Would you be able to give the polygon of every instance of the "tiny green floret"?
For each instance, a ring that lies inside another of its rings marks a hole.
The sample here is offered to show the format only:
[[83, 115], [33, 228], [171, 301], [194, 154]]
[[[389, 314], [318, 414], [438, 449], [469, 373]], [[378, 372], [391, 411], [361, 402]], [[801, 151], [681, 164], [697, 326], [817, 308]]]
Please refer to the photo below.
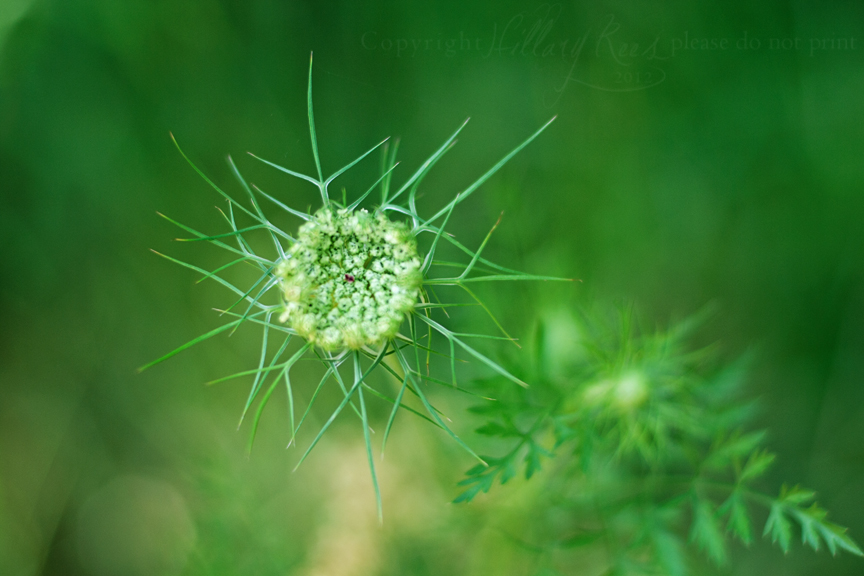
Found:
[[406, 314], [411, 312], [418, 299], [422, 281], [421, 266], [415, 239], [406, 225], [391, 221], [381, 212], [373, 215], [365, 210], [351, 211], [324, 207], [300, 228], [297, 239], [276, 268], [285, 305], [279, 321], [286, 323], [302, 337], [327, 351], [347, 349], [358, 350], [366, 346], [377, 348], [395, 336]]

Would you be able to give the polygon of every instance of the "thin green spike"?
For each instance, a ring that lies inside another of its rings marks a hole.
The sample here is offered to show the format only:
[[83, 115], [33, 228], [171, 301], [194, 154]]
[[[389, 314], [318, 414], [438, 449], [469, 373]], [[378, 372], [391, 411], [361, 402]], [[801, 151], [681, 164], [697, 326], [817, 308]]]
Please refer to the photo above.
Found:
[[[272, 329], [280, 331], [284, 333], [295, 335], [298, 333], [292, 329], [283, 325], [265, 322], [265, 321], [255, 317], [255, 315], [250, 315], [246, 320], [263, 326], [267, 326]], [[269, 310], [274, 310], [282, 307], [279, 305], [272, 306], [262, 306], [263, 310], [255, 314], [261, 314]], [[228, 312], [218, 309], [214, 309], [216, 312], [223, 313], [242, 319], [242, 315], [234, 312]]]
[[[482, 257], [478, 257], [477, 261], [486, 265], [493, 269], [506, 274], [518, 275], [522, 279], [560, 281], [575, 281], [574, 279], [531, 275], [520, 271], [511, 269], [501, 266]], [[473, 258], [475, 253], [463, 245], [454, 238], [446, 233], [441, 236], [460, 250]], [[462, 268], [466, 265], [460, 263], [441, 261], [434, 261], [432, 265]], [[439, 229], [435, 227], [429, 226], [428, 231], [437, 233]], [[478, 279], [468, 279], [475, 282]], [[501, 275], [503, 279], [507, 279]], [[480, 269], [475, 266], [476, 269]]]
[[323, 189], [325, 194], [330, 183], [343, 173], [355, 165], [387, 141], [390, 137], [387, 137], [356, 159], [327, 178], [323, 185]]
[[455, 139], [445, 148], [443, 152], [434, 159], [425, 169], [414, 182], [409, 190], [408, 199], [408, 204], [409, 208], [414, 215], [414, 222], [415, 228], [418, 224], [420, 219], [416, 206], [416, 196], [419, 186], [425, 177], [438, 161], [442, 158], [445, 153], [454, 147], [457, 141]]
[[[257, 388], [263, 372], [264, 370], [264, 364], [266, 357], [268, 341], [269, 327], [265, 325], [262, 336], [262, 348], [258, 366], [249, 399], [246, 406], [247, 408], [251, 404], [252, 398]], [[242, 424], [246, 411], [245, 407], [238, 423], [238, 430]], [[272, 315], [272, 311], [268, 311], [265, 317], [265, 321], [269, 324], [270, 319]], [[286, 347], [291, 335], [289, 335], [284, 345]]]
[[467, 352], [488, 366], [501, 375], [519, 385], [528, 388], [527, 384], [487, 357], [469, 346], [459, 339], [451, 332], [433, 320], [420, 315], [414, 315], [430, 325], [440, 333], [449, 339], [453, 339], [462, 348]]
[[572, 279], [556, 277], [525, 274], [515, 274], [511, 275], [496, 275], [484, 276], [460, 279], [461, 278], [447, 278], [425, 279], [423, 284], [432, 285], [460, 285], [461, 283], [476, 282], [482, 282], [486, 281], [490, 282], [505, 281], [551, 281], [572, 282], [576, 280]]
[[516, 341], [504, 328], [490, 310], [468, 287], [460, 283], [460, 287], [470, 295], [483, 309], [507, 339], [512, 341], [517, 347], [521, 349], [521, 346]]
[[260, 300], [263, 295], [270, 291], [273, 287], [277, 286], [279, 282], [278, 278], [273, 277], [267, 283], [250, 302], [246, 310], [243, 315], [244, 320], [248, 316], [251, 311], [253, 306], [260, 306]]
[[[445, 387], [449, 390], [454, 390], [452, 383], [432, 377], [428, 375], [419, 374], [415, 372], [414, 375], [424, 380]], [[496, 399], [479, 394], [466, 389], [457, 387], [455, 390], [461, 393], [480, 399], [490, 401], [496, 401]]]
[[[516, 274], [522, 274], [522, 272], [504, 267], [481, 257], [477, 260], [493, 269], [503, 273]], [[472, 257], [474, 256], [474, 252], [469, 249], [450, 235], [444, 235], [444, 239], [465, 253]], [[459, 265], [457, 266], [461, 267], [464, 265]]]
[[[207, 271], [201, 268], [166, 255], [151, 249], [152, 252], [157, 255], [170, 261], [203, 274], [209, 274]], [[242, 291], [230, 283], [218, 276], [211, 274], [209, 277], [232, 290], [238, 295], [242, 295]]]
[[451, 332], [452, 335], [459, 337], [477, 338], [501, 341], [511, 341], [516, 340], [510, 337], [501, 336], [484, 334], [476, 333], [465, 333]]
[[[235, 218], [233, 210], [233, 206], [229, 203], [227, 207], [228, 209], [228, 214], [226, 214], [224, 210], [218, 206], [213, 206], [217, 211], [229, 225], [232, 231], [237, 232], [238, 228], [236, 224]], [[237, 242], [239, 250], [244, 254], [248, 255], [252, 253], [252, 251], [242, 235], [238, 235], [234, 237]]]
[[227, 160], [230, 167], [237, 180], [239, 181], [242, 187], [249, 197], [250, 201], [259, 217], [263, 221], [267, 224], [269, 229], [271, 238], [281, 258], [285, 258], [285, 252], [275, 233], [273, 228], [264, 215], [250, 187], [237, 168], [231, 156], [227, 155]]
[[446, 215], [443, 223], [437, 232], [423, 263], [422, 272], [424, 279], [432, 264], [435, 251], [442, 234], [451, 215], [456, 203], [452, 203], [451, 206]]
[[[272, 394], [282, 377], [281, 373], [273, 382], [259, 403], [253, 422], [247, 449], [247, 453], [251, 454], [251, 452], [257, 430], [263, 410]], [[313, 344], [306, 342], [289, 360], [283, 371], [288, 371], [292, 365], [298, 361]]]
[[[416, 369], [416, 373], [420, 374], [420, 368], [419, 351], [417, 343], [419, 340], [417, 337], [417, 333], [416, 322], [413, 320], [413, 315], [408, 317], [409, 323], [409, 328], [414, 351]], [[431, 350], [431, 334], [430, 337], [429, 344]], [[428, 311], [427, 316], [428, 318]]]
[[436, 309], [440, 308], [443, 309], [457, 307], [474, 307], [479, 305], [475, 303], [433, 303], [424, 303], [414, 305], [414, 310]]
[[[310, 131], [310, 136], [314, 160], [316, 165], [319, 183], [323, 183], [323, 175], [319, 156], [316, 131], [314, 120], [312, 98], [312, 71], [313, 55], [310, 51], [309, 72], [308, 76], [307, 99], [307, 106]], [[326, 196], [324, 198], [324, 206], [328, 204]]]
[[387, 345], [384, 345], [381, 352], [371, 366], [367, 370], [359, 381], [355, 382], [351, 389], [347, 392], [337, 408], [334, 411], [300, 459], [294, 469], [296, 471], [309, 454], [332, 423], [348, 403], [359, 386], [381, 361], [387, 349]]
[[194, 238], [177, 238], [174, 240], [184, 242], [207, 241], [228, 237], [241, 236], [246, 232], [259, 229], [277, 230], [268, 224], [260, 224], [244, 228], [231, 231], [232, 232], [209, 236], [205, 236]]
[[[248, 297], [252, 292], [262, 281], [271, 276], [272, 270], [276, 267], [274, 266], [268, 269], [264, 274], [260, 276], [258, 280], [236, 301], [230, 306], [221, 313], [224, 314], [230, 311], [238, 304]], [[250, 303], [250, 307], [256, 303], [260, 297], [261, 293]]]
[[[432, 266], [446, 268], [455, 268], [464, 269], [465, 265], [464, 263], [447, 261], [437, 260], [432, 261]], [[484, 273], [489, 275], [493, 275], [499, 272], [479, 266], [475, 266], [474, 269], [475, 271]]]
[[138, 368], [139, 373], [193, 346], [220, 333], [226, 331], [242, 321], [240, 319], [223, 325], [208, 332], [184, 344], [159, 358], [144, 365]]
[[[262, 257], [251, 254], [245, 253], [235, 248], [217, 240], [211, 240], [212, 244], [219, 247], [239, 255], [247, 256], [251, 259], [269, 264], [273, 264], [273, 262]], [[158, 215], [184, 230], [203, 238], [205, 235], [187, 226], [180, 223], [161, 213], [157, 212]]]
[[[458, 202], [462, 202], [493, 175], [514, 156], [531, 142], [538, 136], [555, 120], [557, 116], [555, 116], [503, 158], [461, 193], [458, 197]], [[446, 212], [447, 207], [443, 208], [426, 222], [433, 222]]]
[[333, 372], [334, 369], [331, 365], [327, 370], [321, 379], [308, 403], [303, 415], [299, 421], [286, 448], [295, 443], [297, 433], [302, 426], [325, 382]]
[[470, 262], [459, 277], [461, 279], [465, 279], [476, 263], [492, 235], [500, 223], [503, 217], [503, 211], [496, 222], [487, 234], [474, 256]]
[[383, 199], [382, 205], [392, 206], [392, 203], [420, 177], [430, 166], [436, 162], [438, 158], [442, 155], [449, 149], [450, 145], [456, 138], [456, 137], [470, 120], [469, 116], [457, 129], [442, 146], [437, 149], [435, 153], [424, 162], [415, 172], [392, 197]]
[[400, 138], [395, 138], [393, 148], [388, 160], [387, 153], [389, 143], [385, 145], [382, 154], [382, 164], [381, 171], [386, 177], [381, 183], [381, 203], [382, 205], [386, 203], [389, 192], [391, 182], [391, 178], [386, 173], [390, 171], [396, 164], [395, 160], [400, 142]]
[[[379, 172], [384, 176], [390, 166], [388, 153], [390, 148], [389, 142], [384, 144], [381, 150]], [[385, 202], [387, 193], [383, 177], [380, 181], [381, 185], [381, 200], [382, 204]], [[398, 138], [394, 142], [394, 147], [398, 142]]]
[[290, 371], [284, 372], [284, 377], [286, 384], [286, 390], [288, 398], [289, 422], [291, 429], [291, 438], [293, 438], [295, 434], [295, 412], [293, 391], [290, 380]]
[[[383, 523], [383, 510], [380, 489], [376, 472], [369, 429], [369, 425], [362, 385], [357, 391], [359, 398], [361, 410], [364, 433], [364, 439], [366, 448], [368, 463], [370, 470], [376, 499], [376, 503], [379, 523]], [[353, 353], [354, 365], [355, 381], [359, 380], [361, 376], [359, 355], [356, 351]]]
[[[395, 403], [395, 399], [381, 393], [371, 386], [363, 382], [362, 388], [378, 398], [379, 398], [393, 404]], [[427, 416], [405, 404], [401, 403], [399, 407], [425, 420], [435, 426], [440, 428], [439, 425]], [[373, 434], [374, 430], [372, 430]]]
[[266, 193], [257, 186], [253, 184], [252, 187], [258, 192], [266, 198], [278, 206], [291, 214], [300, 218], [306, 221], [311, 220], [311, 216], [302, 212], [297, 211], [289, 207]]
[[321, 183], [310, 177], [298, 172], [293, 171], [261, 158], [250, 152], [246, 152], [252, 157], [281, 171], [298, 178], [302, 179], [311, 183], [317, 187], [315, 188], [321, 188]]
[[[251, 389], [248, 397], [243, 409], [238, 425], [238, 429], [242, 424], [248, 411], [258, 394], [263, 383], [266, 378], [266, 374], [263, 379], [256, 378]], [[276, 363], [288, 347], [292, 337], [289, 334], [272, 359], [270, 364], [266, 371], [267, 372], [280, 369], [284, 367], [283, 365], [276, 366]]]
[[[427, 376], [430, 372], [431, 355], [432, 345], [432, 331], [431, 327], [427, 325], [427, 343], [428, 349], [426, 356], [426, 370]], [[453, 354], [451, 352], [450, 359], [451, 365], [454, 365], [454, 380], [455, 378], [455, 359]], [[431, 314], [429, 310], [424, 310], [424, 314], [428, 317], [431, 317]], [[424, 291], [425, 294], [425, 288]]]
[[403, 396], [408, 383], [408, 376], [406, 375], [403, 380], [388, 419], [383, 436], [381, 450], [381, 456], [383, 460], [386, 443], [395, 420], [396, 414], [402, 403]]
[[[403, 377], [398, 374], [390, 367], [385, 362], [380, 365], [385, 368], [392, 375], [398, 379]], [[444, 414], [441, 410], [430, 404], [435, 412], [436, 412], [447, 420], [452, 422], [452, 420]], [[424, 418], [437, 427], [441, 427], [436, 422], [425, 417]], [[416, 397], [417, 393], [409, 386], [407, 390]], [[411, 412], [416, 413], [413, 409], [403, 404], [403, 407], [407, 409]], [[425, 377], [416, 372], [411, 373], [420, 378], [425, 378]], [[447, 385], [448, 389], [450, 387], [448, 383]], [[423, 415], [418, 413], [421, 417]]]
[[[441, 299], [437, 295], [433, 287], [429, 286], [428, 289], [428, 293], [431, 293], [442, 307], [442, 311], [449, 320], [450, 316], [446, 309], [449, 305], [441, 304]], [[472, 306], [475, 304], [461, 304], [467, 306]], [[431, 298], [427, 298], [428, 299], [431, 303]], [[426, 290], [426, 287], [423, 287], [424, 291]]]
[[[457, 382], [455, 366], [455, 349], [453, 339], [449, 339], [450, 359], [450, 363], [452, 378], [452, 384], [454, 388], [458, 388]], [[430, 331], [431, 331], [431, 326], [429, 327]]]
[[[217, 206], [215, 208], [223, 217], [228, 223], [232, 230], [236, 232], [238, 229], [235, 222], [235, 219], [232, 205], [229, 202], [228, 207], [228, 214], [226, 215], [224, 211]], [[240, 252], [248, 256], [254, 254], [248, 243], [242, 235], [235, 236]], [[210, 241], [215, 244], [217, 241]]]
[[390, 204], [378, 207], [380, 211], [392, 211], [403, 214], [410, 217], [414, 218], [417, 216], [408, 209], [403, 207]]
[[265, 375], [271, 372], [284, 368], [285, 364], [276, 364], [274, 360], [271, 364], [266, 367], [246, 370], [235, 373], [225, 376], [206, 382], [206, 385], [211, 386], [239, 378], [247, 376], [260, 374]]
[[[348, 389], [345, 385], [341, 375], [337, 369], [334, 373], [334, 377], [343, 393], [343, 394], [348, 395]], [[352, 410], [358, 418], [362, 418], [359, 410], [352, 400], [350, 404]], [[316, 350], [316, 355], [320, 357]]]
[[427, 411], [432, 416], [451, 438], [452, 438], [465, 450], [482, 464], [487, 467], [489, 465], [478, 455], [442, 421], [435, 410], [431, 406], [423, 393], [419, 383], [413, 377], [400, 351], [397, 355], [403, 367], [403, 369], [410, 379], [414, 389]]
[[204, 174], [185, 154], [180, 147], [172, 133], [168, 132], [171, 138], [181, 155], [200, 176], [213, 188], [231, 204], [235, 205], [255, 220], [258, 220], [257, 216], [240, 204], [230, 196], [223, 191]]
[[201, 282], [209, 278], [230, 267], [241, 262], [248, 261], [248, 257], [244, 256], [217, 268], [211, 272], [206, 274], [196, 281], [196, 284]]
[[390, 175], [399, 163], [396, 163], [373, 184], [365, 193], [345, 209], [350, 212], [355, 209], [374, 189], [383, 179]]

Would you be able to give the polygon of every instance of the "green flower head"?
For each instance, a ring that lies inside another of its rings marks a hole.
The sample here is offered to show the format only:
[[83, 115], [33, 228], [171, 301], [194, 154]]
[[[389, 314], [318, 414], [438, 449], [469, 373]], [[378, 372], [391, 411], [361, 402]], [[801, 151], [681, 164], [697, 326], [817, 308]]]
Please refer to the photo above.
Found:
[[280, 321], [289, 325], [298, 335], [328, 351], [346, 348], [357, 350], [365, 346], [377, 348], [395, 336], [406, 314], [412, 310], [418, 299], [422, 279], [416, 241], [405, 224], [391, 221], [383, 214], [370, 215], [366, 210], [352, 211], [323, 208], [309, 221], [300, 227], [296, 241], [276, 268], [285, 305]]
[[[242, 203], [216, 185], [180, 151], [196, 172], [228, 203], [222, 213], [231, 231], [210, 236], [171, 220], [193, 237], [184, 240], [207, 242], [232, 254], [231, 260], [211, 272], [168, 256], [164, 257], [223, 285], [234, 294], [234, 302], [220, 312], [231, 320], [140, 368], [150, 367], [202, 341], [249, 323], [262, 327], [261, 351], [256, 369], [243, 371], [214, 381], [245, 377], [253, 380], [240, 420], [257, 404], [250, 437], [250, 447], [265, 405], [281, 382], [287, 391], [291, 446], [322, 389], [335, 381], [342, 399], [299, 459], [298, 467], [346, 407], [361, 419], [380, 514], [381, 500], [373, 463], [367, 399], [371, 395], [392, 405], [381, 440], [382, 453], [400, 408], [419, 416], [444, 431], [477, 460], [484, 461], [454, 433], [427, 397], [428, 384], [457, 388], [457, 351], [521, 386], [526, 384], [479, 350], [468, 339], [513, 341], [474, 292], [477, 283], [488, 282], [497, 285], [503, 280], [562, 280], [520, 272], [492, 263], [481, 255], [492, 231], [474, 251], [444, 230], [454, 210], [550, 124], [551, 120], [428, 217], [420, 214], [417, 207], [417, 191], [429, 170], [450, 150], [467, 120], [397, 189], [391, 188], [397, 145], [390, 148], [386, 139], [326, 178], [322, 170], [312, 109], [310, 60], [307, 100], [311, 145], [317, 175], [307, 175], [256, 157], [264, 163], [319, 189], [322, 205], [315, 213], [301, 212], [245, 181], [229, 156], [229, 166], [246, 196]], [[440, 301], [435, 291], [459, 288], [489, 315], [503, 335], [451, 331], [447, 308], [465, 303]], [[330, 197], [329, 184], [382, 146], [382, 175], [349, 205], [345, 189], [341, 201]], [[259, 205], [263, 198], [303, 222], [295, 232], [273, 225]], [[323, 374], [317, 383], [291, 378], [291, 369], [303, 357], [320, 362]], [[450, 369], [450, 382], [432, 377], [427, 364], [432, 354], [445, 357]], [[229, 275], [241, 264], [258, 270], [258, 279], [244, 286]], [[295, 387], [304, 387], [310, 398], [300, 419], [296, 418]], [[435, 259], [439, 244], [462, 256], [463, 262]], [[271, 241], [273, 248], [269, 254], [261, 250], [263, 244], [248, 237], [254, 233]], [[385, 385], [388, 379], [399, 387], [391, 396]], [[373, 372], [390, 374], [385, 380], [368, 378]], [[374, 190], [381, 190], [378, 203], [368, 200]], [[447, 347], [437, 351], [439, 337], [446, 340]], [[410, 407], [408, 396], [416, 397], [419, 407]]]

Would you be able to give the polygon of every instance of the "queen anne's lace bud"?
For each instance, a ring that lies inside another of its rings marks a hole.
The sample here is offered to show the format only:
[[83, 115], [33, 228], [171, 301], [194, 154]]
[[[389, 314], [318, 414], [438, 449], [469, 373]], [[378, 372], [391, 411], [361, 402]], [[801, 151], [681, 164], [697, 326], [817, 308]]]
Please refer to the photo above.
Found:
[[357, 349], [367, 345], [377, 347], [396, 334], [405, 314], [411, 311], [417, 300], [422, 279], [415, 239], [405, 225], [388, 220], [383, 214], [370, 215], [366, 210], [350, 211], [323, 208], [299, 229], [297, 240], [277, 267], [276, 272], [280, 279], [285, 308], [281, 318], [302, 337], [326, 350]]

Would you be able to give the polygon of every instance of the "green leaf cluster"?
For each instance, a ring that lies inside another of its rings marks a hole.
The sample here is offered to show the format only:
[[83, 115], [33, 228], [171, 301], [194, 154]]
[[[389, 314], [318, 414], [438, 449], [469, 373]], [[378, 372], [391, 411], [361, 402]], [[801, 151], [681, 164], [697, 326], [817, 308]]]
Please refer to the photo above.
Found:
[[749, 356], [724, 364], [716, 346], [691, 346], [708, 311], [661, 331], [641, 331], [629, 310], [613, 314], [585, 314], [572, 320], [568, 339], [554, 338], [547, 322], [538, 323], [531, 354], [504, 363], [530, 384], [528, 389], [506, 387], [499, 378], [480, 382], [478, 393], [495, 398], [471, 409], [484, 421], [476, 433], [490, 437], [502, 456], [483, 456], [490, 466], [468, 469], [457, 502], [466, 502], [521, 473], [532, 479], [524, 488], [537, 484], [517, 538], [550, 557], [552, 552], [576, 548], [599, 550], [606, 574], [688, 574], [705, 558], [715, 565], [727, 564], [731, 540], [736, 539], [748, 547], [754, 541], [754, 524], [767, 511], [763, 534], [788, 552], [797, 529], [804, 544], [818, 551], [823, 544], [834, 554], [841, 549], [861, 557], [862, 551], [841, 526], [828, 522], [825, 510], [813, 503], [814, 493], [800, 488], [783, 488], [776, 498], [759, 490], [776, 456], [766, 449], [767, 431], [751, 428], [757, 406], [743, 394]]

